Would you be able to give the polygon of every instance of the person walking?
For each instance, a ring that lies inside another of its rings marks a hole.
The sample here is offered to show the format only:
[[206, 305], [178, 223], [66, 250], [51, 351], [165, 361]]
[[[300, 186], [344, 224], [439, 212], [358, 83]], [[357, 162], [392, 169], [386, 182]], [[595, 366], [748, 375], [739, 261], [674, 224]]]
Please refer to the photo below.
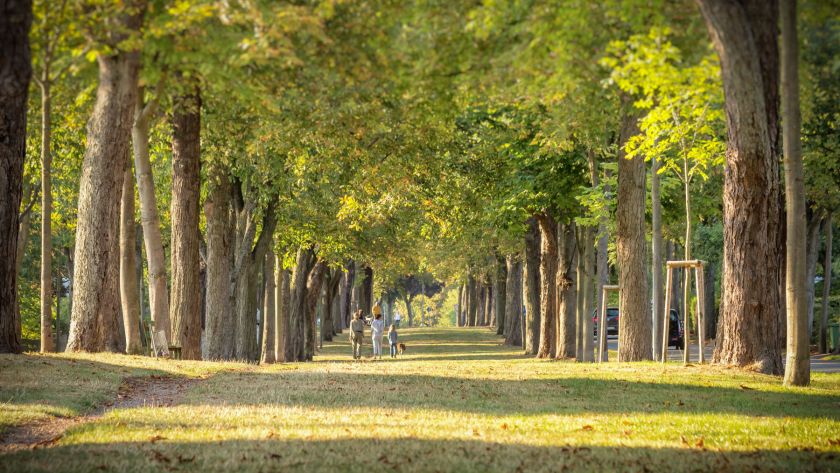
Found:
[[357, 310], [354, 314], [350, 326], [350, 339], [353, 349], [353, 359], [357, 360], [361, 358], [361, 349], [364, 333], [364, 321], [361, 320], [362, 310]]
[[394, 324], [396, 328], [399, 328], [400, 324], [401, 316], [398, 310], [395, 310], [394, 313]]
[[384, 322], [382, 319], [382, 314], [380, 313], [374, 315], [374, 319], [371, 323], [371, 334], [373, 349], [373, 353], [374, 359], [378, 358], [381, 359], [382, 353], [382, 340], [384, 333]]
[[393, 323], [389, 328], [388, 336], [390, 347], [390, 354], [391, 358], [396, 358], [397, 352], [398, 334]]

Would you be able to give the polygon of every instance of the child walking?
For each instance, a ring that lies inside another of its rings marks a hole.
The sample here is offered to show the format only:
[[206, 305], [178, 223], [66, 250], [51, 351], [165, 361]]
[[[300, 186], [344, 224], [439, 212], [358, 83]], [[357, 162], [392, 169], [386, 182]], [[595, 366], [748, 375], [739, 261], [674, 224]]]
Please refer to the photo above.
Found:
[[390, 357], [395, 358], [397, 354], [397, 350], [398, 334], [393, 323], [389, 328], [388, 337], [390, 345]]

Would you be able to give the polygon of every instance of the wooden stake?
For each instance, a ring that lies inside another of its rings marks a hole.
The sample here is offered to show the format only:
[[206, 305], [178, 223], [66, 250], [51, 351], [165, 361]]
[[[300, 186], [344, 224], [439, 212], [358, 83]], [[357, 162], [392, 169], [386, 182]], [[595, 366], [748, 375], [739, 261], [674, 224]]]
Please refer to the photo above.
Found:
[[662, 361], [663, 363], [667, 362], [668, 345], [670, 314], [670, 307], [672, 291], [672, 278], [673, 268], [668, 264], [666, 272], [666, 290], [664, 314], [664, 321], [662, 325], [663, 329], [662, 340], [663, 338], [662, 349]]

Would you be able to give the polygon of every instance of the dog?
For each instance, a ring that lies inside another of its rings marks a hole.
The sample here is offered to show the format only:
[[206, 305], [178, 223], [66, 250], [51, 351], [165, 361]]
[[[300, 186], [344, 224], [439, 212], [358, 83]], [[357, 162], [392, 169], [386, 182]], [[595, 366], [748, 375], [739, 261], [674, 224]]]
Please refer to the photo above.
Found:
[[399, 355], [401, 355], [406, 351], [406, 347], [405, 343], [399, 343], [397, 346]]

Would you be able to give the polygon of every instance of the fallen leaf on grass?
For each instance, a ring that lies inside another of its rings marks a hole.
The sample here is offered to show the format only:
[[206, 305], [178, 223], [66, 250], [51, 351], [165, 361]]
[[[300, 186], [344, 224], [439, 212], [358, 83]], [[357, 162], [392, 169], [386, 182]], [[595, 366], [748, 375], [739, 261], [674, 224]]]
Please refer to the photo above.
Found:
[[594, 429], [595, 428], [591, 425], [586, 425], [582, 426], [581, 430], [586, 431], [593, 431]]
[[688, 446], [686, 445], [690, 445], [689, 444], [685, 436], [684, 435], [680, 435], [680, 440], [682, 444]]
[[191, 457], [186, 457], [178, 454], [177, 458], [179, 463], [189, 463], [194, 461], [195, 459], [195, 454]]
[[741, 384], [740, 387], [743, 390], [755, 390], [755, 389], [745, 385]]
[[164, 440], [167, 438], [160, 435], [155, 435], [149, 438], [149, 442], [154, 443], [160, 440]]
[[704, 446], [704, 438], [701, 436], [695, 444], [695, 447], [699, 448], [703, 448]]
[[506, 430], [508, 429], [508, 425], [507, 423], [503, 423], [500, 427], [502, 430]]
[[834, 446], [840, 446], [840, 438], [836, 438], [838, 439], [829, 439], [828, 441], [829, 445]]

